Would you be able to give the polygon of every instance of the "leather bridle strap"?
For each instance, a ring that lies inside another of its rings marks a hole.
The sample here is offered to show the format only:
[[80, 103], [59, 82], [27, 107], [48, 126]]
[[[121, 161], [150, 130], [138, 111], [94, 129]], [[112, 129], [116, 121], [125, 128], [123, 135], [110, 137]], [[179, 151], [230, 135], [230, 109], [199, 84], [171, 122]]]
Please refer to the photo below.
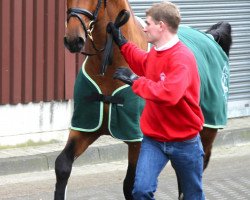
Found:
[[[98, 0], [97, 6], [94, 12], [95, 13], [92, 13], [89, 11], [85, 9], [79, 8], [70, 8], [67, 10], [68, 18], [67, 16], [67, 21], [69, 21], [71, 17], [77, 17], [79, 21], [80, 21], [83, 28], [84, 29], [86, 38], [88, 37], [88, 30], [92, 29], [94, 24], [96, 23], [98, 14], [99, 11], [101, 6], [102, 0]], [[88, 29], [87, 28], [85, 24], [80, 15], [80, 14], [86, 16], [91, 21]], [[105, 4], [106, 7], [106, 2], [104, 2]]]
[[85, 36], [87, 39], [88, 35], [88, 30], [80, 15], [78, 14], [83, 14], [87, 16], [88, 16], [89, 19], [93, 19], [92, 15], [89, 11], [80, 9], [78, 8], [70, 8], [69, 10], [68, 8], [67, 14], [68, 12], [68, 16], [67, 21], [69, 21], [71, 17], [75, 17], [78, 18], [79, 22], [80, 21], [85, 33]]

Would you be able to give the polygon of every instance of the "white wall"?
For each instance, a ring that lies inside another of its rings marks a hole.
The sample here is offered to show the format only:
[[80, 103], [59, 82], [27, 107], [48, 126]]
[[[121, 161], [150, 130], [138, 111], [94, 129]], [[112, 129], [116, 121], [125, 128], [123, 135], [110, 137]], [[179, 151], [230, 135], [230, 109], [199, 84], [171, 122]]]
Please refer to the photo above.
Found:
[[[0, 106], [0, 146], [7, 145], [14, 145], [24, 143], [30, 140], [35, 142], [42, 141], [49, 141], [53, 139], [56, 140], [66, 141], [68, 136], [68, 130], [73, 110], [73, 102], [71, 99], [70, 101], [58, 102], [50, 102], [46, 103], [42, 102], [38, 103], [30, 103], [26, 105], [19, 104], [17, 105], [6, 105]], [[228, 107], [228, 117], [232, 118], [244, 116], [250, 116], [250, 100], [241, 101], [229, 102]]]
[[73, 109], [73, 101], [56, 102], [56, 101], [44, 103], [45, 102], [35, 103], [31, 103], [24, 105], [20, 104], [16, 105], [6, 105], [0, 106], [0, 146], [5, 145], [14, 145], [27, 142], [29, 139], [35, 142], [42, 141], [49, 141], [53, 139], [66, 141], [68, 134], [68, 129], [70, 125], [70, 122]]
[[247, 116], [250, 116], [250, 100], [243, 100], [241, 101], [237, 101], [229, 102], [228, 107], [228, 117], [231, 118]]

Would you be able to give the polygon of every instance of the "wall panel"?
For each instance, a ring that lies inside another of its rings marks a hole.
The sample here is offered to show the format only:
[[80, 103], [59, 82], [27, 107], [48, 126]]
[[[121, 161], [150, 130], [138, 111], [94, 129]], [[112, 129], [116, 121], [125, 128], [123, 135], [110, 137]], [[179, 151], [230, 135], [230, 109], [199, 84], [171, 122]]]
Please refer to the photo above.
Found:
[[[230, 23], [232, 27], [233, 44], [231, 49], [229, 61], [230, 61], [230, 80], [229, 101], [234, 102], [244, 100], [250, 101], [250, 0], [237, 0], [239, 1], [231, 0], [184, 0], [172, 0], [173, 3], [177, 4], [180, 9], [182, 17], [182, 24], [190, 26], [198, 29], [205, 32], [208, 28], [212, 25], [220, 21], [225, 21]], [[130, 0], [131, 5], [136, 15], [145, 18], [145, 10], [149, 8], [153, 3], [161, 2], [161, 0]]]
[[63, 40], [65, 29], [66, 1], [52, 0], [0, 0], [0, 90], [0, 105], [5, 104], [13, 104], [45, 101], [50, 101], [54, 100], [58, 101], [70, 99], [73, 95], [73, 88], [76, 72], [79, 68], [78, 57], [84, 58], [82, 56], [69, 53], [64, 47]]
[[11, 64], [10, 59], [10, 39], [9, 39], [11, 34], [10, 27], [10, 22], [9, 20], [11, 15], [10, 14], [10, 1], [8, 0], [2, 0], [0, 1], [1, 5], [0, 9], [1, 9], [0, 15], [1, 15], [0, 25], [1, 29], [0, 31], [1, 37], [0, 36], [1, 43], [1, 47], [0, 52], [1, 56], [0, 73], [0, 102], [4, 104], [8, 103], [10, 98], [10, 68]]

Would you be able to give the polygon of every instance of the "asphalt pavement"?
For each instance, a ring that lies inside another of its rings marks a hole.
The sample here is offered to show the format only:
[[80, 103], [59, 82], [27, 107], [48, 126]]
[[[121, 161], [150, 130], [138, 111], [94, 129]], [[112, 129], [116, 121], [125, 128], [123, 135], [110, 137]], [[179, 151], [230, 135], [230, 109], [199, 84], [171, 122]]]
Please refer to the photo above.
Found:
[[[54, 168], [54, 162], [57, 157], [64, 147], [66, 142], [59, 142], [44, 145], [15, 148], [12, 148], [0, 150], [0, 176], [11, 174], [15, 174], [31, 172], [37, 172], [51, 170]], [[74, 162], [74, 166], [80, 166], [94, 164], [111, 162], [123, 160], [127, 158], [127, 145], [121, 141], [115, 139], [110, 136], [102, 136], [93, 144], [87, 149], [85, 153], [81, 156]], [[238, 118], [229, 119], [227, 127], [224, 129], [219, 131], [219, 133], [214, 144], [214, 147], [218, 147], [229, 146], [231, 147], [239, 145], [243, 145], [250, 142], [250, 117], [244, 117]]]
[[[250, 200], [250, 172], [249, 168], [250, 162], [250, 143], [232, 146], [218, 146], [214, 148], [210, 163], [203, 176], [203, 184], [206, 200]], [[84, 199], [93, 200], [123, 200], [123, 181], [126, 173], [127, 163], [127, 159], [105, 163], [85, 165], [73, 168], [67, 187], [66, 200], [80, 200]], [[46, 200], [53, 199], [54, 189], [56, 180], [54, 170], [48, 170], [46, 171], [6, 175], [0, 177], [0, 200]], [[177, 183], [175, 174], [169, 162], [162, 172], [159, 177], [158, 186], [155, 196], [157, 200], [177, 200]]]

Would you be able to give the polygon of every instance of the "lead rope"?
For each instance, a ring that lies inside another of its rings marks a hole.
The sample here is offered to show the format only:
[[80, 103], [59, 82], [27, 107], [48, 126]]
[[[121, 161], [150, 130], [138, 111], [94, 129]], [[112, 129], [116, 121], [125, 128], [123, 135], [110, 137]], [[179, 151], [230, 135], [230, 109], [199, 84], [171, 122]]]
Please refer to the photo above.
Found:
[[[103, 76], [107, 69], [108, 65], [110, 65], [112, 64], [113, 56], [113, 39], [111, 34], [107, 31], [108, 37], [107, 35], [107, 40], [104, 51], [102, 59], [102, 63], [100, 69], [100, 74]], [[116, 18], [114, 24], [115, 27], [118, 28], [119, 28], [124, 25], [128, 21], [130, 16], [130, 12], [124, 9], [125, 10], [120, 11], [120, 12]]]

